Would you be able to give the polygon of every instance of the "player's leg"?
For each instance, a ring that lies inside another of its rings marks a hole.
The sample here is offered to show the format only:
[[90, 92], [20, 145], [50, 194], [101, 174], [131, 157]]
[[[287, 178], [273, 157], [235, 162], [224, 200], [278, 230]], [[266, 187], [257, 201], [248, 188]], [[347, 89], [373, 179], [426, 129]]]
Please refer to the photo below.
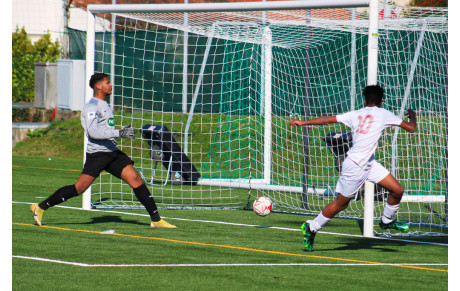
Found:
[[309, 230], [314, 233], [318, 232], [320, 230], [337, 214], [341, 211], [347, 208], [352, 198], [346, 197], [339, 193], [335, 200], [329, 203], [319, 214], [314, 220], [305, 222], [309, 225]]
[[59, 189], [45, 200], [38, 204], [33, 204], [30, 208], [33, 214], [34, 219], [38, 225], [42, 225], [42, 216], [45, 210], [51, 207], [61, 203], [84, 192], [94, 181], [113, 158], [109, 153], [96, 153], [90, 154], [86, 153], [86, 160], [81, 175], [75, 184], [62, 187]]
[[380, 227], [384, 229], [394, 229], [400, 231], [405, 232], [409, 231], [409, 225], [405, 223], [397, 222], [394, 218], [399, 208], [399, 205], [403, 195], [404, 191], [403, 187], [391, 173], [379, 163], [375, 161], [375, 165], [373, 165], [372, 171], [369, 176], [369, 180], [381, 186], [386, 189], [389, 193], [386, 204], [385, 203], [383, 214], [379, 223]]
[[[322, 211], [318, 217], [321, 221], [330, 220], [337, 214], [348, 207], [349, 203], [356, 193], [362, 186], [366, 180], [368, 175], [369, 174], [367, 170], [364, 170], [351, 160], [347, 157], [342, 164], [342, 169], [341, 174], [337, 183], [336, 192], [339, 193], [335, 200], [328, 204]], [[311, 227], [313, 231], [317, 231], [321, 229], [324, 225], [318, 224], [320, 225], [316, 226], [312, 223]]]
[[46, 199], [38, 204], [31, 205], [31, 210], [35, 221], [40, 227], [42, 224], [42, 218], [44, 211], [53, 206], [57, 205], [66, 201], [71, 198], [77, 196], [82, 193], [91, 185], [95, 178], [89, 175], [81, 174], [81, 175], [76, 183], [72, 185], [68, 185], [60, 188], [56, 191], [50, 196]]
[[106, 169], [106, 171], [126, 182], [130, 186], [133, 188], [134, 193], [137, 198], [142, 204], [146, 209], [150, 216], [151, 220], [151, 227], [172, 228], [176, 228], [176, 226], [170, 224], [161, 218], [158, 212], [157, 206], [153, 197], [142, 179], [138, 173], [133, 166], [134, 162], [125, 154], [122, 151], [117, 152], [117, 157], [113, 161]]
[[337, 214], [348, 207], [349, 203], [350, 202], [352, 198], [350, 197], [346, 197], [343, 195], [339, 193], [335, 200], [328, 204], [322, 211], [322, 216], [323, 214], [325, 218], [331, 219]]
[[377, 184], [383, 187], [389, 191], [389, 195], [387, 199], [387, 203], [391, 205], [395, 205], [399, 204], [402, 198], [404, 192], [404, 188], [403, 187], [396, 178], [389, 173], [386, 177], [381, 180], [381, 181]]
[[404, 189], [402, 185], [389, 173], [386, 177], [381, 180], [378, 184], [383, 187], [389, 191], [389, 195], [385, 204], [383, 214], [379, 223], [380, 227], [384, 229], [393, 229], [404, 232], [409, 232], [409, 225], [401, 222], [397, 222], [394, 218], [399, 208], [400, 202], [404, 193]]
[[132, 187], [135, 194], [138, 200], [143, 204], [150, 216], [151, 220], [151, 227], [172, 228], [176, 228], [176, 226], [170, 224], [161, 218], [158, 212], [156, 204], [154, 199], [147, 187], [140, 176], [131, 164], [122, 169], [121, 178], [125, 182]]
[[349, 203], [355, 194], [364, 183], [367, 177], [367, 173], [354, 162], [347, 158], [343, 161], [341, 175], [337, 183], [336, 190], [339, 193], [335, 200], [328, 204], [314, 220], [305, 222], [301, 228], [303, 233], [305, 249], [308, 251], [312, 251], [315, 234], [320, 230], [338, 213], [348, 207]]
[[159, 221], [161, 218], [158, 212], [156, 204], [150, 192], [146, 186], [142, 179], [131, 164], [123, 169], [121, 173], [120, 178], [133, 188], [134, 193], [137, 198], [143, 205], [146, 209], [150, 216], [152, 221]]
[[348, 205], [351, 200], [351, 198], [346, 197], [341, 194], [338, 194], [337, 198], [326, 206], [322, 211], [315, 219], [311, 221], [307, 221], [303, 224], [301, 228], [304, 238], [304, 246], [307, 251], [313, 251], [314, 240], [316, 233], [320, 230], [338, 213], [348, 207]]

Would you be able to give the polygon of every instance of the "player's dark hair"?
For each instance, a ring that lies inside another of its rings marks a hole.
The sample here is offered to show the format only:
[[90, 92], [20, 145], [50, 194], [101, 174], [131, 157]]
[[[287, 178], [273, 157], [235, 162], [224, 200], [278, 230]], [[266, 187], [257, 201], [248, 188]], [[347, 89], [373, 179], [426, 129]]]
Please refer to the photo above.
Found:
[[94, 73], [91, 77], [89, 82], [89, 86], [93, 89], [94, 89], [94, 85], [105, 78], [108, 78], [108, 75], [104, 73]]
[[384, 93], [384, 89], [382, 88], [378, 85], [369, 85], [364, 88], [363, 93], [364, 97], [366, 101], [367, 105], [379, 105], [383, 100]]

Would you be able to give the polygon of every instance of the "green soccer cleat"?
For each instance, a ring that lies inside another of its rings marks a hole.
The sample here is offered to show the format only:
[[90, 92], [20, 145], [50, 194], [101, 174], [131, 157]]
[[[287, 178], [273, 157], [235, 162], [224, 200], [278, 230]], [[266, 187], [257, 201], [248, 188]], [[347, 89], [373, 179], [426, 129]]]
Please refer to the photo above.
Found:
[[394, 220], [391, 222], [387, 224], [383, 223], [380, 219], [379, 226], [383, 229], [387, 229], [385, 230], [392, 229], [402, 232], [408, 232], [410, 227], [409, 228], [409, 224], [398, 222]]
[[42, 218], [44, 211], [44, 210], [39, 207], [38, 204], [32, 204], [30, 207], [31, 212], [32, 210], [33, 216], [33, 217], [35, 221], [38, 226], [42, 226]]
[[303, 238], [305, 249], [306, 251], [311, 252], [313, 251], [313, 246], [316, 233], [312, 232], [311, 231], [309, 227], [309, 223], [306, 222], [302, 224], [301, 229], [303, 234]]

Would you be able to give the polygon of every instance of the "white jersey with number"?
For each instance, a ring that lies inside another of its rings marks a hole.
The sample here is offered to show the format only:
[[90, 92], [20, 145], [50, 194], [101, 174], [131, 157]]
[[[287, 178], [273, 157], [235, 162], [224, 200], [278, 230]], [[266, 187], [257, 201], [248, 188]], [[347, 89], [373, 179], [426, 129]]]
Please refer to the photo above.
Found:
[[374, 159], [374, 154], [380, 138], [384, 130], [385, 129], [392, 126], [398, 126], [402, 123], [402, 119], [391, 112], [385, 109], [375, 106], [371, 107], [366, 107], [359, 110], [353, 111], [336, 116], [338, 122], [342, 123], [351, 128], [352, 134], [352, 146], [347, 155], [348, 157], [362, 168], [367, 168]]

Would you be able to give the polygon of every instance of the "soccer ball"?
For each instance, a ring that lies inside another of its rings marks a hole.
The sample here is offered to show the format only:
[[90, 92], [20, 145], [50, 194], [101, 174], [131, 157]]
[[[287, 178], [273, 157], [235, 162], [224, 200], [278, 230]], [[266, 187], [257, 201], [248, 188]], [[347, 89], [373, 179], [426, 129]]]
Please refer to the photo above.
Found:
[[253, 208], [254, 212], [258, 215], [261, 216], [265, 216], [269, 215], [272, 211], [272, 209], [273, 205], [271, 200], [269, 198], [262, 196], [263, 197], [259, 197], [254, 201]]

